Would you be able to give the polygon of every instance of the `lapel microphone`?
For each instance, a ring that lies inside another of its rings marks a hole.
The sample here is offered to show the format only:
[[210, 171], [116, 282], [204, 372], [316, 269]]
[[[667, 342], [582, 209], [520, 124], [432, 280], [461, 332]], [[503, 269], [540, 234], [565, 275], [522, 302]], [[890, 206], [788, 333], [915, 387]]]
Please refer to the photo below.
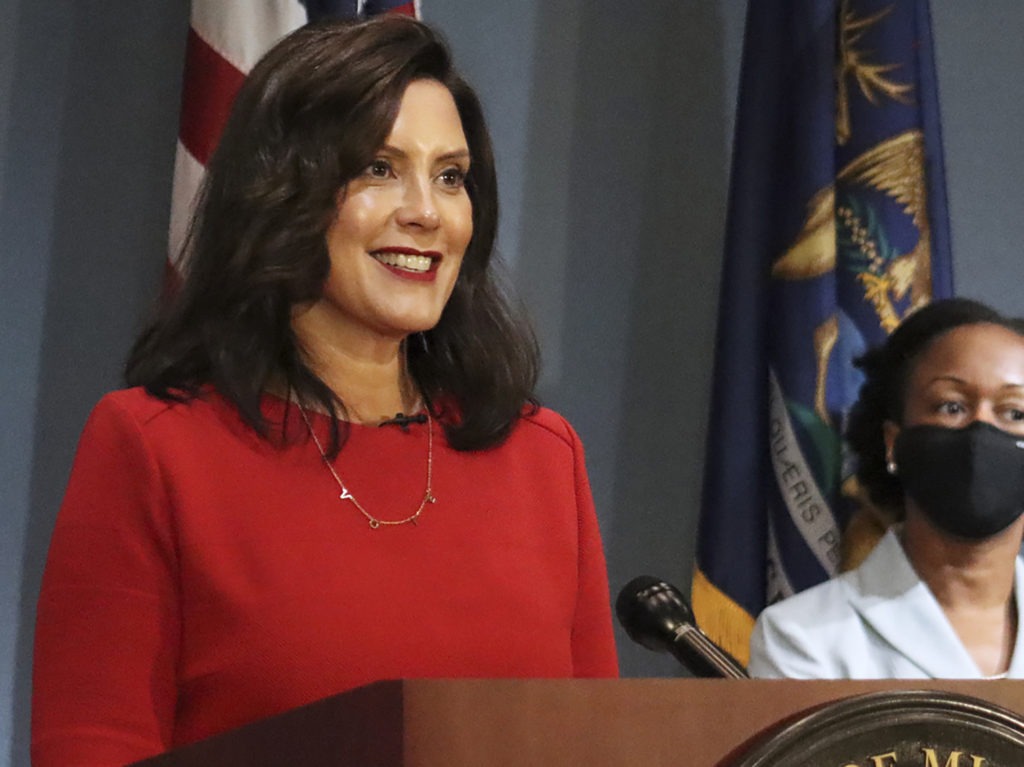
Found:
[[415, 423], [419, 424], [426, 423], [427, 417], [426, 413], [421, 413], [413, 415], [409, 415], [399, 412], [392, 418], [381, 421], [377, 426], [382, 427], [388, 425], [392, 425], [400, 427], [403, 432], [408, 432], [410, 424]]

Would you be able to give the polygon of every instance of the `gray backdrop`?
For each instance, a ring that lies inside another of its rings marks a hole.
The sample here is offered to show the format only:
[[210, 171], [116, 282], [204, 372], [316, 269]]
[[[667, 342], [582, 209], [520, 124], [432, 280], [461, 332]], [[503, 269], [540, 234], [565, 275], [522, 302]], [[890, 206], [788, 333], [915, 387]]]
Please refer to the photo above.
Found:
[[[583, 438], [608, 556], [612, 592], [636, 574], [654, 572], [688, 589], [699, 493], [733, 118], [745, 6], [740, 0], [650, 0], [628, 4], [608, 0], [425, 0], [425, 14], [448, 35], [462, 68], [483, 94], [496, 141], [504, 207], [500, 244], [512, 279], [535, 315], [547, 360], [541, 396], [573, 421]], [[119, 383], [121, 360], [158, 286], [162, 269], [186, 23], [185, 3], [167, 0], [114, 3], [97, 0], [0, 0], [0, 403], [0, 764], [26, 765], [33, 610], [43, 559], [79, 430], [96, 398]], [[1016, 136], [1024, 111], [1017, 74], [1024, 69], [1024, 6], [1015, 0], [933, 0], [958, 292], [987, 300], [1004, 311], [1024, 315], [1024, 261], [1021, 256], [1024, 149]], [[675, 675], [675, 663], [620, 641], [624, 675]]]

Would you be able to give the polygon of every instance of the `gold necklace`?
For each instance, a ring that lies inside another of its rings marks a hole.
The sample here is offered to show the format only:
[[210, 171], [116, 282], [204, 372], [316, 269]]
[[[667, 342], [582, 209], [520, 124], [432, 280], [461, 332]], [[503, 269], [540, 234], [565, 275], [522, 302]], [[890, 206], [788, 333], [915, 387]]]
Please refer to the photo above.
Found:
[[324, 463], [341, 490], [338, 500], [351, 502], [367, 520], [371, 529], [377, 529], [383, 526], [395, 526], [411, 523], [415, 524], [428, 503], [436, 503], [436, 499], [432, 494], [432, 421], [428, 408], [426, 412], [427, 438], [428, 445], [427, 454], [427, 467], [426, 486], [423, 498], [415, 512], [408, 517], [398, 520], [386, 520], [378, 518], [368, 512], [350, 492], [328, 458], [317, 436], [303, 407], [296, 402], [301, 415]]

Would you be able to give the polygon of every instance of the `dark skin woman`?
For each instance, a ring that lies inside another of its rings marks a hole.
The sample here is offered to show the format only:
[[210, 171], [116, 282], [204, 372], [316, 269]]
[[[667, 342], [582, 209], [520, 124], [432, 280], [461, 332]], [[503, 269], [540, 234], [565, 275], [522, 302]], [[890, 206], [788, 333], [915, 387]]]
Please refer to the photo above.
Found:
[[892, 512], [898, 522], [858, 569], [773, 607], [762, 615], [752, 643], [752, 669], [760, 676], [837, 677], [991, 677], [1024, 675], [1019, 624], [1023, 570], [1019, 555], [1024, 525], [1024, 324], [969, 299], [951, 299], [931, 304], [907, 318], [884, 345], [866, 354], [859, 362], [867, 377], [851, 415], [846, 437], [858, 460], [858, 478], [874, 503]]

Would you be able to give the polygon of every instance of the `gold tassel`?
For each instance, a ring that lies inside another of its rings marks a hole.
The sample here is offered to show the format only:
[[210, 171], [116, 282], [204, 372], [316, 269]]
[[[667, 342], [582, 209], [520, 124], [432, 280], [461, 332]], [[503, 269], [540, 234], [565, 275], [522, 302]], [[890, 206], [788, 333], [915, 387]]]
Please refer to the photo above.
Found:
[[711, 583], [698, 567], [694, 573], [691, 592], [692, 605], [697, 623], [700, 629], [744, 666], [748, 665], [750, 656], [749, 641], [754, 624], [754, 618], [748, 612]]

